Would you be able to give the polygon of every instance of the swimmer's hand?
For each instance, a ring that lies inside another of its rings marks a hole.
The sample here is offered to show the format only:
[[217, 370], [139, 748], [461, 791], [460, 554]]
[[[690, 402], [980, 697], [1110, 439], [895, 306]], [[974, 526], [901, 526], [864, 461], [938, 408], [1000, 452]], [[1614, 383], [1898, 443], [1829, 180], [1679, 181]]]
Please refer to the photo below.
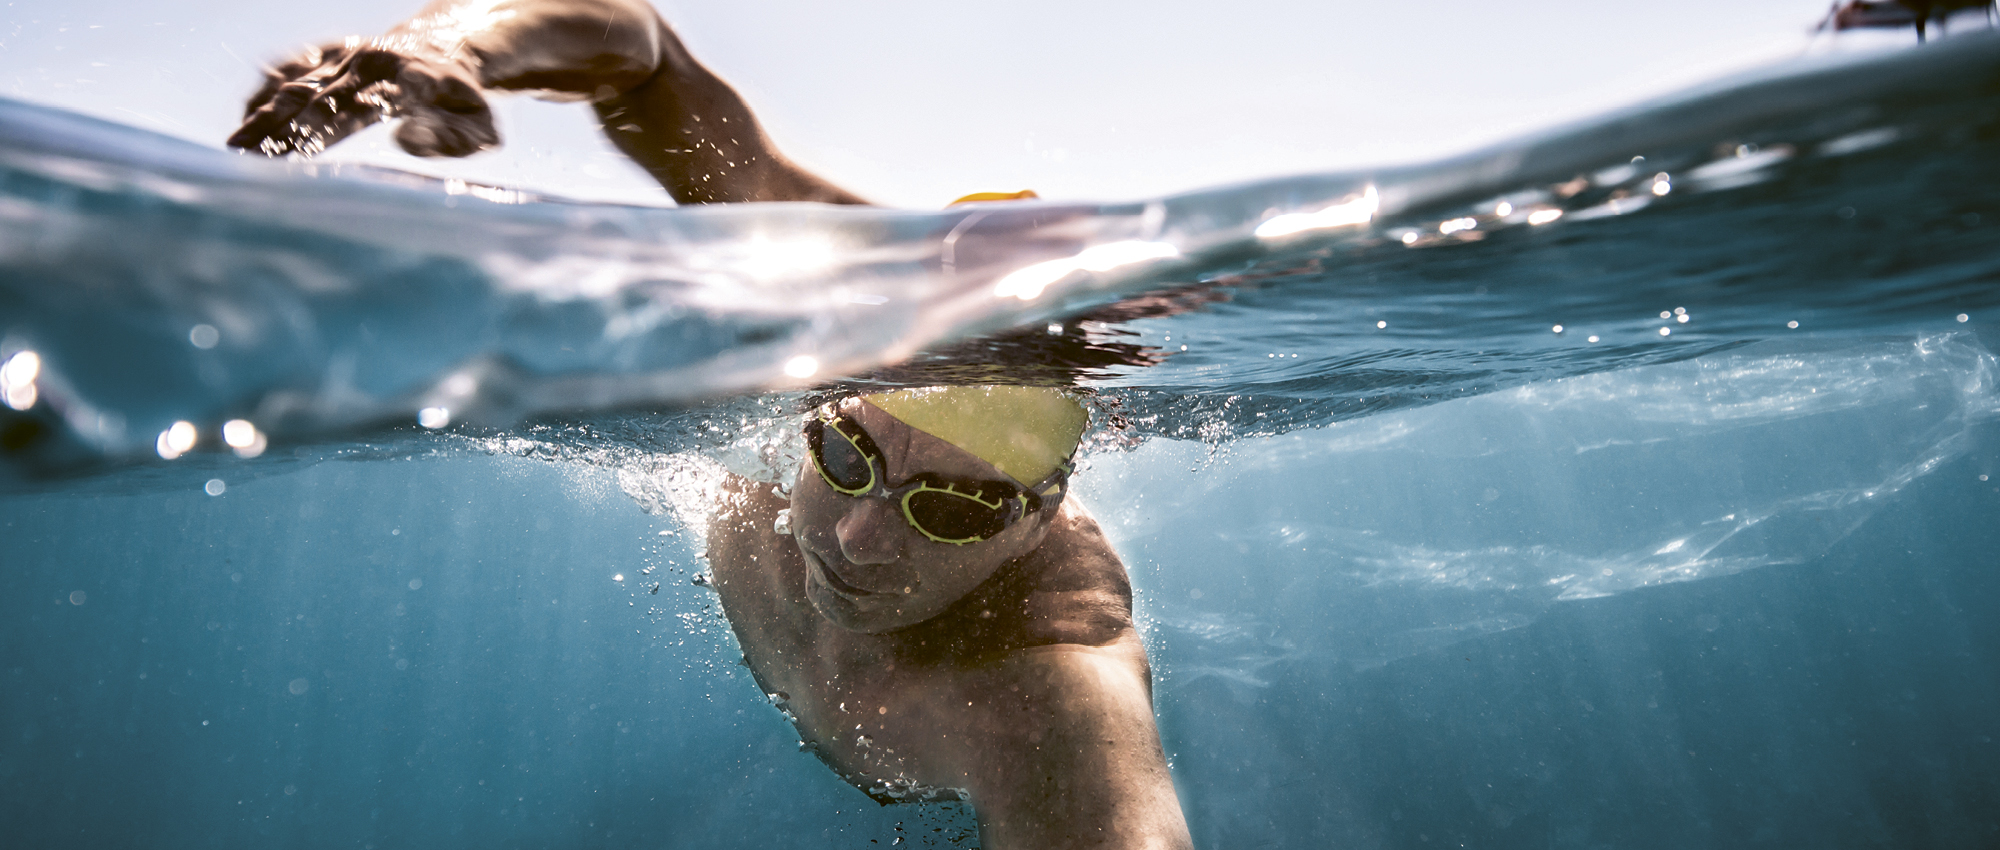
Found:
[[265, 83], [248, 101], [244, 123], [226, 142], [231, 146], [277, 156], [294, 152], [311, 155], [387, 117], [402, 119], [393, 136], [403, 149], [416, 156], [466, 156], [499, 144], [499, 136], [476, 72], [465, 62], [444, 58], [425, 59], [397, 51], [364, 44], [337, 44], [316, 49], [267, 71]]
[[651, 79], [662, 63], [663, 44], [672, 34], [646, 0], [436, 0], [376, 38], [350, 38], [341, 43], [315, 49], [267, 71], [264, 84], [248, 103], [244, 122], [227, 144], [276, 156], [293, 152], [311, 155], [380, 120], [401, 119], [394, 136], [401, 147], [417, 156], [465, 156], [500, 144], [487, 96], [493, 91], [525, 91], [560, 100], [585, 100], [602, 104]]

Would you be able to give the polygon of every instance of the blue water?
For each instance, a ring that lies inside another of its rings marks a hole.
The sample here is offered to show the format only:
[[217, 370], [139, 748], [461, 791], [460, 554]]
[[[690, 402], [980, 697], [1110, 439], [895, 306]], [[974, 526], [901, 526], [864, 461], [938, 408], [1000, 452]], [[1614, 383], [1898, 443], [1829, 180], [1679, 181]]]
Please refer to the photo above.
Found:
[[[721, 466], [775, 479], [796, 451], [791, 410], [817, 381], [908, 382], [990, 374], [1083, 381], [1107, 420], [1075, 484], [1130, 565], [1158, 682], [1156, 707], [1194, 836], [1200, 846], [1989, 847], [2000, 842], [2000, 574], [2000, 365], [1989, 350], [2000, 308], [2000, 42], [1972, 34], [1906, 52], [1787, 65], [1439, 163], [1270, 181], [1148, 201], [915, 212], [787, 206], [673, 210], [588, 205], [383, 172], [250, 160], [27, 104], [0, 102], [0, 359], [36, 351], [35, 402], [0, 419], [0, 829], [9, 846], [306, 847], [501, 846], [967, 846], [971, 818], [955, 807], [878, 807], [808, 756], [750, 680], [700, 573], [703, 489]], [[1039, 298], [994, 295], [1013, 270], [1124, 242], [1157, 257], [1051, 279]], [[1261, 224], [1373, 198], [1368, 221], [1260, 237]], [[240, 417], [268, 441], [242, 458], [218, 434]], [[198, 434], [185, 453], [162, 451], [176, 421]]]

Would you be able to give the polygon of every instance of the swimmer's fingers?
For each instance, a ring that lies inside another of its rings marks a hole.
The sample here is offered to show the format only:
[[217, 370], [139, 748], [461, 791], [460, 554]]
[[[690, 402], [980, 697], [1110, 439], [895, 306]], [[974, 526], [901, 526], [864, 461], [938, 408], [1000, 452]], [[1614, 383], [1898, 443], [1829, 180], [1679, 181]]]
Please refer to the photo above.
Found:
[[343, 68], [349, 51], [344, 44], [335, 43], [309, 49], [301, 55], [265, 69], [265, 78], [259, 89], [247, 101], [243, 123], [225, 143], [233, 147], [257, 150], [274, 157], [301, 148], [306, 139], [297, 120], [333, 77]]
[[278, 67], [267, 74], [266, 91], [260, 91], [240, 128], [226, 141], [229, 146], [257, 150], [273, 157], [291, 152], [312, 154], [381, 119], [385, 99], [379, 96], [380, 80], [368, 78], [380, 69], [381, 62], [361, 62], [368, 50], [334, 58], [300, 74], [303, 61]]
[[278, 86], [264, 102], [251, 111], [243, 123], [225, 142], [232, 147], [261, 151], [270, 157], [309, 148], [308, 138], [322, 134], [307, 121], [300, 120], [320, 91], [318, 84], [302, 81], [291, 81]]
[[247, 120], [259, 109], [270, 102], [284, 84], [299, 80], [318, 70], [338, 64], [348, 51], [343, 43], [335, 42], [326, 45], [310, 48], [300, 55], [264, 69], [264, 80], [257, 91], [248, 98], [243, 117]]

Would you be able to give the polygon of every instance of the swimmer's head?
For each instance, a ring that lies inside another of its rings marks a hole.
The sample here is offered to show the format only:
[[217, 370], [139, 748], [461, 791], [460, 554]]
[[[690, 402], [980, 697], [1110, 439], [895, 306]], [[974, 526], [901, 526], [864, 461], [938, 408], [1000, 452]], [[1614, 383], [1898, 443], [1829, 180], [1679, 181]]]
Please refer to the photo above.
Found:
[[[809, 435], [817, 438], [813, 459], [802, 465], [792, 495], [790, 528], [806, 563], [806, 595], [819, 613], [836, 626], [876, 634], [932, 619], [974, 590], [1006, 563], [1036, 550], [1058, 512], [1068, 466], [1089, 421], [1086, 411], [1073, 397], [1054, 389], [982, 386], [904, 390], [853, 397], [832, 405], [808, 423]], [[991, 520], [968, 542], [951, 542], [952, 528], [975, 528], [974, 519]], [[947, 504], [941, 514], [928, 514], [924, 499]], [[993, 509], [981, 517], [978, 504], [963, 502], [968, 493]]]

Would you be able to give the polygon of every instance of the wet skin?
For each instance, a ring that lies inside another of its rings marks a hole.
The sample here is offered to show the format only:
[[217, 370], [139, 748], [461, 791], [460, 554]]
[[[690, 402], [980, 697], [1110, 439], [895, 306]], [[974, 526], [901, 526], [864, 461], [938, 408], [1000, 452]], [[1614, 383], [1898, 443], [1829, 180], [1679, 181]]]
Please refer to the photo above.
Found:
[[[1149, 668], [1130, 616], [1130, 589], [1124, 568], [1096, 525], [1073, 501], [1023, 520], [991, 540], [960, 546], [933, 542], [910, 527], [897, 506], [885, 499], [853, 498], [834, 492], [809, 465], [802, 467], [789, 501], [764, 486], [739, 480], [712, 525], [709, 542], [716, 587], [752, 670], [767, 693], [782, 694], [803, 739], [838, 773], [884, 800], [892, 796], [880, 783], [902, 781], [969, 792], [988, 848], [1187, 847], [1189, 840], [1152, 718]], [[881, 448], [891, 484], [923, 470], [974, 478], [1002, 478], [989, 464], [857, 400], [844, 403]], [[793, 537], [771, 530], [776, 513], [789, 506]]]

